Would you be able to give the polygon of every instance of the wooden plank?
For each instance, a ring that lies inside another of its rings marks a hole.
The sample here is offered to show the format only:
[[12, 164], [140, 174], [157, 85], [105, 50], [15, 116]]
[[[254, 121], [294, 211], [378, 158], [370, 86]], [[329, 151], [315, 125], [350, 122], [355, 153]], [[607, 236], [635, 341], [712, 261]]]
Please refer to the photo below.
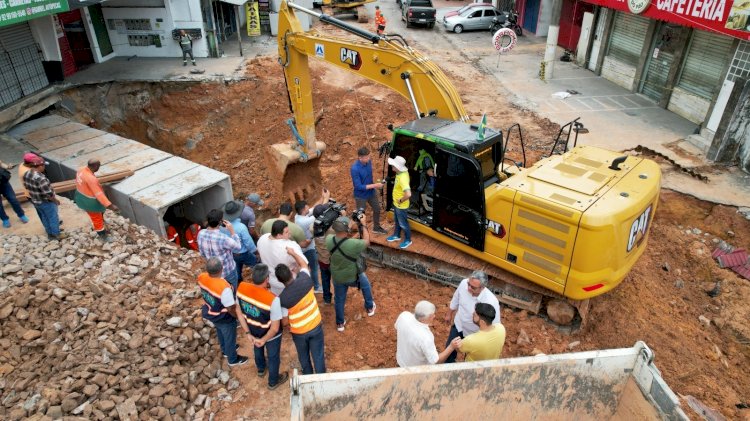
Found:
[[34, 131], [25, 135], [21, 136], [21, 140], [34, 144], [33, 143], [79, 131], [86, 129], [89, 127], [79, 123], [73, 122], [67, 122], [67, 123], [60, 125]]
[[62, 163], [77, 156], [83, 155], [87, 155], [104, 148], [115, 144], [120, 141], [121, 137], [113, 134], [103, 134], [103, 135], [81, 142], [54, 150], [45, 154], [45, 157], [58, 163]]
[[102, 165], [131, 155], [151, 148], [138, 142], [123, 138], [121, 138], [117, 143], [97, 150], [91, 153], [87, 153], [79, 155], [71, 159], [62, 162], [66, 167], [79, 168], [87, 164], [90, 159], [94, 158], [99, 159]]
[[[102, 185], [109, 183], [117, 182], [134, 175], [134, 171], [118, 171], [120, 172], [109, 173], [96, 177]], [[76, 190], [76, 184], [75, 180], [67, 180], [61, 182], [51, 183], [51, 187], [56, 194]], [[24, 202], [28, 200], [25, 190], [22, 189], [14, 192], [20, 202]]]
[[34, 131], [40, 130], [64, 124], [70, 121], [57, 115], [49, 115], [41, 118], [25, 122], [16, 126], [7, 132], [9, 135], [19, 140], [23, 136]]

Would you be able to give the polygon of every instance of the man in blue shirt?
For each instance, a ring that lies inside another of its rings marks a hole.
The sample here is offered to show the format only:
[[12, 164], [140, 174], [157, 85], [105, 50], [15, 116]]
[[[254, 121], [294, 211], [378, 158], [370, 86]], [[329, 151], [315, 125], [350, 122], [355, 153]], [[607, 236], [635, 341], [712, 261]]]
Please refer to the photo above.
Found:
[[357, 209], [364, 209], [368, 203], [373, 211], [373, 227], [372, 231], [378, 234], [387, 234], [386, 230], [380, 226], [380, 207], [378, 197], [375, 190], [383, 188], [383, 183], [373, 183], [372, 164], [370, 157], [370, 151], [365, 147], [358, 149], [358, 159], [353, 164], [350, 171], [354, 189], [354, 196]]
[[241, 246], [240, 250], [234, 253], [233, 257], [236, 264], [238, 283], [243, 280], [242, 271], [244, 265], [253, 267], [257, 264], [256, 251], [256, 246], [251, 236], [247, 227], [242, 221], [240, 217], [244, 208], [244, 204], [239, 201], [230, 201], [225, 204], [224, 209], [224, 213], [226, 218], [231, 224], [240, 240]]

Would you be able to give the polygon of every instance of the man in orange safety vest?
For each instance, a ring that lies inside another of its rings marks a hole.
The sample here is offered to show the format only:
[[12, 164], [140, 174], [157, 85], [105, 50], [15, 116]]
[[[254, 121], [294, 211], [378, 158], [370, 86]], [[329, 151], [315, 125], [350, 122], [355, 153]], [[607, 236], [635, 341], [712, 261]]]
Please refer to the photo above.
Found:
[[89, 159], [87, 166], [79, 169], [76, 175], [76, 185], [75, 202], [79, 208], [86, 211], [92, 222], [93, 228], [104, 242], [112, 241], [106, 231], [103, 217], [105, 209], [109, 209], [116, 212], [118, 208], [108, 200], [98, 180], [94, 174], [100, 169], [100, 161], [97, 159]]

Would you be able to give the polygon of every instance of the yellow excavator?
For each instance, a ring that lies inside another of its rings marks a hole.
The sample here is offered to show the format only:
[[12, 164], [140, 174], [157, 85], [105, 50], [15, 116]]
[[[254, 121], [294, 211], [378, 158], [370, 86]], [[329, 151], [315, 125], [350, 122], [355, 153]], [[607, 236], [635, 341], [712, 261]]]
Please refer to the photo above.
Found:
[[[554, 302], [555, 314], [576, 314], [574, 323], [586, 318], [590, 298], [610, 291], [624, 279], [645, 249], [660, 190], [661, 169], [654, 161], [589, 146], [568, 147], [570, 133], [582, 128], [578, 120], [567, 124], [568, 138], [548, 156], [529, 168], [506, 157], [509, 136], [481, 124], [471, 124], [457, 91], [439, 67], [411, 47], [398, 35], [377, 35], [286, 1], [280, 7], [278, 46], [294, 117], [295, 145], [275, 145], [280, 170], [293, 163], [318, 157], [326, 145], [316, 139], [311, 80], [307, 59], [313, 57], [393, 89], [413, 104], [416, 119], [391, 128], [393, 139], [384, 146], [387, 157], [404, 156], [414, 192], [422, 175], [415, 168], [425, 154], [430, 156], [435, 179], [430, 205], [408, 212], [411, 229], [425, 235], [410, 248], [402, 251], [377, 237], [367, 256], [378, 263], [446, 284], [457, 285], [471, 269], [483, 268], [492, 276], [491, 289], [504, 304], [538, 313]], [[352, 40], [303, 31], [294, 13], [307, 13], [362, 39]], [[390, 211], [393, 182], [388, 182], [386, 205]], [[558, 323], [571, 323], [565, 318], [546, 313]], [[412, 198], [419, 203], [426, 198], [415, 194]], [[387, 179], [395, 175], [390, 168]]]
[[338, 18], [342, 17], [345, 15], [355, 16], [360, 23], [366, 23], [370, 20], [364, 4], [371, 3], [378, 0], [322, 0], [318, 2], [313, 2], [314, 6], [320, 7], [324, 13], [329, 13]]

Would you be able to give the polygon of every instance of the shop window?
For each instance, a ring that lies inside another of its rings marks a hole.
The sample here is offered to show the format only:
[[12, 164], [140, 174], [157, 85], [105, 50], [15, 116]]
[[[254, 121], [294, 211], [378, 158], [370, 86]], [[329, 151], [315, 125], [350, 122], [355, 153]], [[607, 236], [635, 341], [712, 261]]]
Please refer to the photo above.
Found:
[[740, 41], [734, 56], [727, 75], [727, 80], [734, 81], [738, 78], [750, 78], [750, 42], [746, 41]]

